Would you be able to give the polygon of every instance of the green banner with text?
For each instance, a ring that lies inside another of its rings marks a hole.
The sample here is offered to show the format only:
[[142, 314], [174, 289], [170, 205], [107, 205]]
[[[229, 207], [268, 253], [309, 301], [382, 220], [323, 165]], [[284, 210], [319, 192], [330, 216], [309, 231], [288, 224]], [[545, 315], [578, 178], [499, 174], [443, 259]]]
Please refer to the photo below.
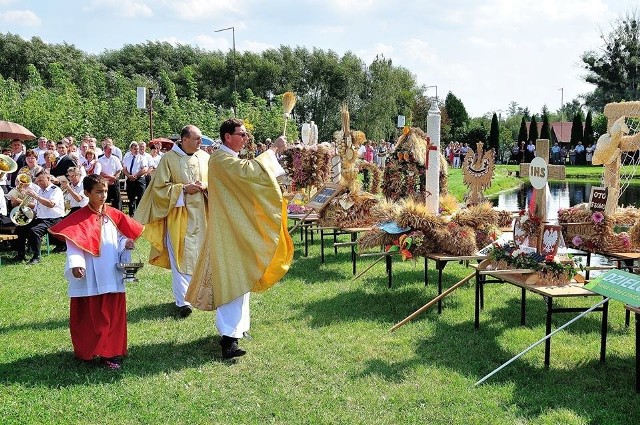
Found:
[[602, 295], [635, 307], [640, 307], [640, 276], [620, 270], [610, 270], [595, 278], [585, 285], [585, 288]]

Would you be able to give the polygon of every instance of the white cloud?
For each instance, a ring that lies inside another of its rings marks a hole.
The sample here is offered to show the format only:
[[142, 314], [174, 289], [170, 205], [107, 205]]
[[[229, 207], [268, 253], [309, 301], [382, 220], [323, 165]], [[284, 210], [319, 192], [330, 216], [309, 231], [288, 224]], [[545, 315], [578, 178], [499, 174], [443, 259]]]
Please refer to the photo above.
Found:
[[0, 22], [18, 26], [38, 26], [41, 24], [41, 20], [35, 13], [30, 10], [24, 10], [20, 11], [12, 11], [0, 12]]
[[391, 56], [394, 51], [393, 46], [382, 43], [375, 43], [375, 44], [367, 48], [356, 51], [355, 54], [361, 58], [366, 64], [370, 64], [374, 60], [376, 56], [380, 54], [384, 55], [388, 60]]
[[231, 39], [227, 40], [226, 38], [222, 37], [213, 37], [205, 35], [199, 35], [195, 36], [193, 40], [194, 44], [203, 49], [212, 51], [213, 50], [219, 50], [224, 52], [232, 49], [232, 44]]
[[94, 0], [84, 9], [88, 11], [103, 10], [107, 10], [111, 11], [115, 14], [125, 18], [152, 17], [153, 13], [152, 9], [143, 1], [127, 0]]
[[277, 47], [274, 45], [262, 42], [256, 41], [247, 41], [242, 43], [242, 50], [251, 52], [255, 53], [259, 53], [269, 49], [273, 49]]
[[373, 9], [376, 3], [372, 0], [321, 0], [319, 3], [324, 7], [332, 8], [338, 11], [344, 12], [355, 13], [362, 13]]
[[165, 3], [174, 10], [178, 18], [185, 20], [202, 20], [210, 18], [219, 18], [230, 12], [240, 12], [237, 3], [232, 0], [218, 0], [214, 1], [208, 0], [183, 0], [179, 1], [169, 1]]

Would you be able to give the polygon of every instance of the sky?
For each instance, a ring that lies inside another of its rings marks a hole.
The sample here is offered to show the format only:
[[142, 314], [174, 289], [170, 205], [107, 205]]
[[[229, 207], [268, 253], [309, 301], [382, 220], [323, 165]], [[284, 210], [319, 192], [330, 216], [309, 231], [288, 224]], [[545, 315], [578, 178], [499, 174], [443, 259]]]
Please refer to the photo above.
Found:
[[[0, 26], [2, 32], [16, 34], [26, 39], [36, 36], [48, 43], [69, 43], [86, 52], [95, 54], [149, 41], [165, 41], [175, 44], [188, 44], [207, 50], [231, 51], [234, 33], [237, 52], [249, 51], [257, 53], [283, 45], [331, 50], [341, 55], [350, 50], [369, 65], [379, 53], [413, 73], [419, 85], [427, 87], [425, 95], [442, 99], [451, 92], [462, 101], [471, 116], [476, 117], [495, 112], [505, 116], [512, 101], [537, 113], [546, 105], [552, 111], [594, 88], [585, 82], [581, 56], [585, 51], [599, 51], [603, 45], [601, 35], [609, 33], [616, 19], [637, 11], [637, 0], [475, 0], [208, 0], [0, 0]], [[231, 27], [235, 30], [214, 31]]]

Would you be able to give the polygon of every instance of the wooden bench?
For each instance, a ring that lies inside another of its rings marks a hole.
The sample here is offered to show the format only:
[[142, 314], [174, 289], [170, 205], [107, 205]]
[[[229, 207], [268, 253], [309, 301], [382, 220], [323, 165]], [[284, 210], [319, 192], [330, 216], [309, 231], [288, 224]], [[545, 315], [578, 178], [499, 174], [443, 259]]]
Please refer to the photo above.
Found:
[[[9, 241], [18, 239], [18, 236], [13, 234], [0, 234], [0, 243], [7, 241]], [[1, 255], [0, 257], [0, 266], [1, 264]]]

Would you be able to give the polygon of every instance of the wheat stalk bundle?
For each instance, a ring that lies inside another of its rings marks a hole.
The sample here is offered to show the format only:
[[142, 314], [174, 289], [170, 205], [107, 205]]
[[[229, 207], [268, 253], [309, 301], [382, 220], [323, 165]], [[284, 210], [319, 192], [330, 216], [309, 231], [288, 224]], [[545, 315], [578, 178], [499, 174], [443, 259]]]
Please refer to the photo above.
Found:
[[286, 91], [283, 96], [283, 111], [285, 120], [283, 133], [286, 137], [286, 129], [288, 120], [297, 100], [295, 94], [290, 91]]

